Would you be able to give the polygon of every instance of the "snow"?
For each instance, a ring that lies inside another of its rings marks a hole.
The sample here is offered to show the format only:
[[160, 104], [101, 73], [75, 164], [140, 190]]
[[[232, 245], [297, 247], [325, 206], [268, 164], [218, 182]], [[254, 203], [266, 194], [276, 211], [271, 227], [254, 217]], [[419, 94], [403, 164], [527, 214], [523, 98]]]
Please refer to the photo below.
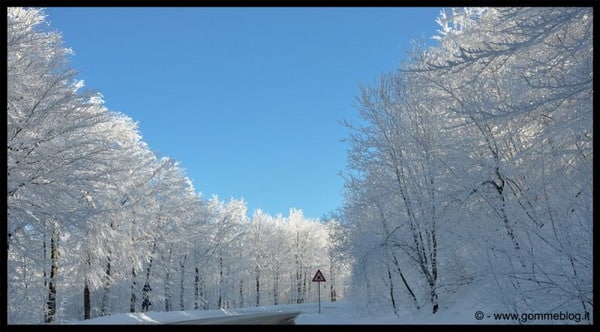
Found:
[[300, 311], [302, 313], [296, 318], [295, 323], [299, 325], [312, 324], [324, 325], [329, 324], [339, 325], [346, 324], [354, 325], [365, 324], [404, 324], [393, 313], [379, 316], [372, 316], [364, 314], [360, 314], [360, 310], [354, 306], [351, 302], [345, 301], [340, 301], [336, 302], [321, 302], [321, 314], [318, 313], [318, 303], [290, 304], [230, 309], [212, 310], [197, 310], [162, 312], [130, 313], [119, 314], [82, 321], [72, 321], [67, 324], [97, 325], [112, 324], [120, 325], [131, 324], [160, 324], [177, 322], [198, 319], [233, 315], [255, 313], [268, 311], [275, 312]]
[[[270, 311], [275, 312], [298, 311], [302, 312], [295, 320], [296, 325], [357, 325], [434, 324], [496, 324], [489, 321], [478, 321], [473, 318], [474, 311], [449, 310], [440, 312], [435, 317], [428, 312], [406, 313], [396, 316], [392, 312], [373, 315], [363, 312], [350, 302], [346, 301], [337, 302], [321, 302], [321, 314], [318, 313], [318, 303], [292, 304], [232, 309], [210, 310], [200, 310], [161, 312], [131, 313], [119, 314], [82, 321], [72, 321], [68, 324], [100, 325], [155, 324], [171, 323], [197, 319]], [[511, 322], [504, 322], [504, 324], [511, 324]]]
[[[519, 321], [511, 320], [494, 320], [493, 313], [511, 313], [480, 290], [486, 284], [479, 284], [479, 291], [476, 287], [447, 295], [444, 301], [440, 301], [440, 309], [435, 315], [431, 313], [431, 307], [427, 306], [418, 310], [403, 310], [397, 316], [390, 311], [376, 310], [369, 313], [351, 301], [321, 301], [321, 314], [317, 302], [300, 304], [289, 304], [214, 310], [196, 310], [163, 312], [127, 313], [119, 314], [82, 321], [70, 321], [65, 324], [119, 325], [134, 324], [160, 324], [215, 317], [264, 312], [278, 312], [301, 311], [295, 320], [296, 325], [479, 325], [519, 325]], [[588, 325], [594, 320], [592, 316], [590, 321], [582, 319], [578, 322], [570, 320], [542, 321], [529, 320], [523, 325], [556, 325]], [[479, 310], [485, 315], [480, 321], [474, 317]]]

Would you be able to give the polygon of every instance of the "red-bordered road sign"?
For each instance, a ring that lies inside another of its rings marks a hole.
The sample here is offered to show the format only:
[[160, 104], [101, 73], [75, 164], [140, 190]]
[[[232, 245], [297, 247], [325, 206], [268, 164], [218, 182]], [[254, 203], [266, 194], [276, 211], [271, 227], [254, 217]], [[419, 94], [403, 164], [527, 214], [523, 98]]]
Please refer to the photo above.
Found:
[[319, 268], [316, 273], [312, 280], [314, 282], [325, 282], [326, 280], [320, 270]]

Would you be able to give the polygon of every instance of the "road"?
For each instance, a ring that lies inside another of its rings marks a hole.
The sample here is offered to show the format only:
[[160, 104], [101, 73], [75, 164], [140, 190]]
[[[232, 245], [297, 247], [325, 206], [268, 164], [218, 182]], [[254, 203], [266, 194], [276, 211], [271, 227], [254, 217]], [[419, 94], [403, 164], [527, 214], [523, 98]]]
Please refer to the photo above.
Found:
[[187, 325], [294, 325], [294, 320], [301, 312], [267, 312], [265, 313], [258, 313], [217, 317], [194, 320], [175, 322], [168, 324]]

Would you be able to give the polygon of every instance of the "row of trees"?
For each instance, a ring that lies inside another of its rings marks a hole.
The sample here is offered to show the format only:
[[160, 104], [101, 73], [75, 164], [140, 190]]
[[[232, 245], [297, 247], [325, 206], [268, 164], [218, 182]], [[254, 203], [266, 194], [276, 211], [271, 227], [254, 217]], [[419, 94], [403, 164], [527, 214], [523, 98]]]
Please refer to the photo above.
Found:
[[[41, 9], [8, 8], [7, 23], [7, 286], [8, 323], [36, 323], [89, 318], [125, 312], [224, 308], [310, 301], [314, 300], [310, 279], [318, 267], [340, 280], [346, 277], [345, 267], [333, 260], [335, 252], [329, 241], [339, 233], [339, 224], [305, 218], [300, 210], [290, 210], [289, 216], [270, 216], [258, 210], [249, 218], [244, 200], [221, 201], [218, 197], [205, 198], [198, 194], [179, 163], [168, 158], [159, 158], [143, 141], [132, 118], [106, 109], [100, 94], [83, 90], [84, 83], [75, 79], [77, 73], [68, 65], [70, 50], [64, 46], [60, 34], [50, 30]], [[335, 299], [336, 290], [331, 283], [330, 295]]]
[[434, 314], [454, 298], [451, 294], [474, 290], [492, 306], [515, 312], [592, 311], [592, 239], [593, 79], [592, 8], [453, 8], [450, 13], [442, 12], [437, 21], [441, 27], [435, 45], [428, 48], [416, 45], [407, 62], [397, 71], [385, 74], [374, 84], [362, 87], [357, 106], [363, 124], [350, 124], [346, 200], [339, 217], [347, 226], [349, 251], [355, 261], [352, 278], [355, 292], [368, 307], [387, 308], [394, 311], [427, 309]]

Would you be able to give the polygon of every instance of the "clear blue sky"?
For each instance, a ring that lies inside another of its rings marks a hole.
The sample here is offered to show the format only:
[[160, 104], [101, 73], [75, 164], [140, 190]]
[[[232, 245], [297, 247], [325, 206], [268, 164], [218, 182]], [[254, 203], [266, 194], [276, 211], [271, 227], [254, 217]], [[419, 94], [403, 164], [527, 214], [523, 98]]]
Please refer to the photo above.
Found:
[[346, 166], [346, 145], [339, 141], [349, 133], [340, 123], [343, 118], [356, 123], [356, 110], [353, 106], [360, 82], [370, 84], [378, 74], [396, 69], [403, 59], [412, 39], [430, 40], [438, 28], [435, 20], [441, 9], [432, 7], [358, 8], [268, 8], [86, 8], [48, 7], [46, 11], [51, 27], [62, 32], [65, 43], [77, 53], [71, 60], [88, 88], [103, 93], [108, 109], [126, 114], [138, 122], [142, 137], [158, 155], [171, 157], [181, 162], [197, 191], [207, 198], [214, 194], [227, 201], [231, 198], [242, 198], [247, 202], [250, 216], [257, 207], [272, 215], [287, 215], [290, 208], [301, 208], [307, 217], [317, 218], [339, 207], [343, 200], [343, 179], [339, 174]]

